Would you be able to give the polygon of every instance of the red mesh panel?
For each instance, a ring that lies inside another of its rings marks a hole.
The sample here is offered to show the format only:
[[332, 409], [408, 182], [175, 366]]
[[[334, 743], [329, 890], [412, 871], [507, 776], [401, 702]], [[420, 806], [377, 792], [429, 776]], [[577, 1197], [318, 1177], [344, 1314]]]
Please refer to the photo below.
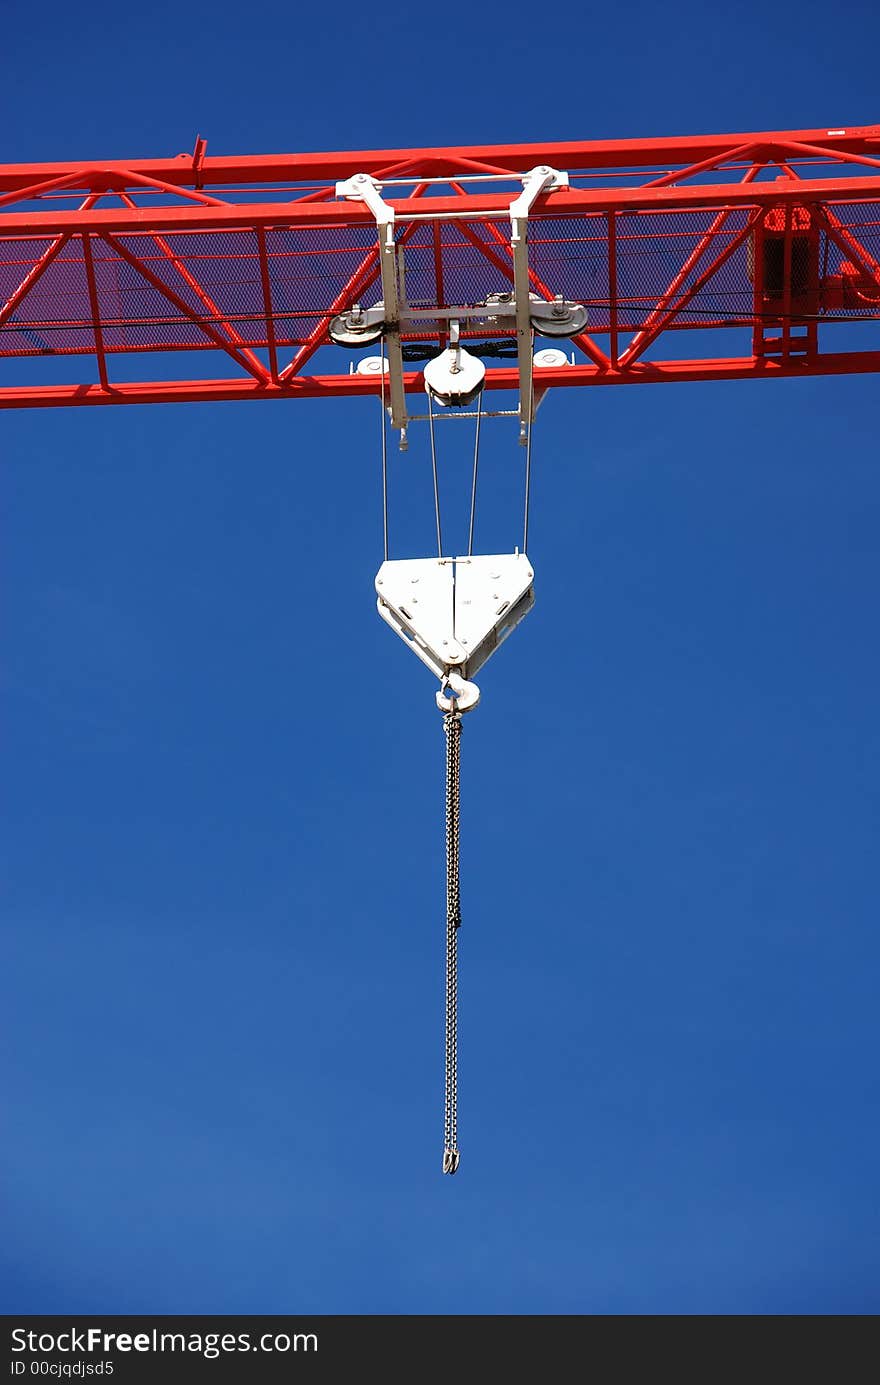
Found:
[[[824, 276], [839, 275], [846, 263], [858, 268], [860, 273], [856, 286], [857, 297], [848, 297], [844, 302], [835, 301], [833, 309], [834, 315], [855, 319], [876, 316], [880, 310], [880, 234], [880, 208], [877, 203], [852, 203], [827, 207], [829, 227], [828, 234], [823, 234], [820, 252], [820, 271]], [[854, 238], [854, 245], [850, 242], [849, 237]]]
[[[268, 339], [263, 265], [257, 231], [243, 227], [229, 230], [131, 231], [109, 240], [95, 233], [91, 241], [104, 348], [108, 353], [266, 346]], [[664, 325], [676, 329], [752, 323], [755, 290], [749, 276], [750, 226], [756, 208], [738, 207], [732, 210], [702, 209], [621, 212], [616, 215], [617, 328], [622, 334], [639, 330], [660, 311]], [[271, 227], [264, 235], [275, 344], [293, 349], [325, 340], [328, 317], [357, 300], [369, 307], [381, 298], [376, 229], [371, 225], [316, 224], [305, 227]], [[508, 220], [486, 222], [398, 223], [397, 242], [404, 247], [407, 298], [413, 307], [472, 305], [513, 287]], [[73, 237], [0, 325], [0, 355], [72, 354], [95, 351], [92, 314], [82, 237]], [[533, 289], [543, 297], [558, 294], [589, 306], [591, 332], [607, 332], [611, 325], [608, 213], [562, 217], [536, 213], [529, 223], [529, 255]], [[878, 316], [880, 278], [880, 212], [876, 203], [843, 203], [825, 210], [815, 209], [821, 280], [848, 278], [848, 291], [820, 298], [819, 320]], [[0, 238], [0, 303], [8, 303], [56, 241], [49, 238]], [[407, 334], [416, 337], [440, 330], [436, 319]], [[764, 227], [779, 220], [776, 210], [763, 207]], [[858, 281], [845, 267], [858, 265]]]
[[747, 226], [750, 209], [740, 208], [720, 216], [716, 211], [692, 211], [660, 213], [637, 212], [617, 217], [617, 278], [619, 325], [623, 330], [642, 327], [649, 314], [657, 310], [676, 284], [672, 305], [695, 290], [675, 320], [677, 326], [697, 327], [719, 321], [732, 323], [750, 320], [752, 309], [752, 289], [748, 278], [747, 251], [744, 241], [725, 259], [738, 235]]
[[265, 234], [276, 335], [279, 344], [304, 344], [357, 274], [360, 280], [351, 297], [369, 306], [381, 298], [376, 230], [371, 227], [318, 227], [270, 230]]
[[509, 249], [498, 243], [489, 225], [465, 223], [460, 227], [453, 223], [442, 228], [445, 299], [450, 303], [476, 303], [484, 301], [491, 293], [511, 293], [513, 282], [513, 266]]
[[[94, 338], [82, 244], [80, 240], [70, 241], [36, 281], [0, 332], [0, 350], [5, 354], [41, 355], [75, 353], [94, 350]], [[20, 285], [53, 241], [27, 242], [32, 248], [27, 258], [22, 256], [23, 242], [4, 243], [0, 259], [3, 265], [3, 281], [10, 294]], [[28, 344], [16, 349], [15, 339]]]

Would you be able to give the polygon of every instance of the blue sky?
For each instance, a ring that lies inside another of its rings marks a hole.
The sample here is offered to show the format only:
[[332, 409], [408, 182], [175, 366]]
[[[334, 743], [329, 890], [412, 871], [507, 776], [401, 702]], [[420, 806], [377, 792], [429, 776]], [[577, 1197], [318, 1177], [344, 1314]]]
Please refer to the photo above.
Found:
[[[483, 677], [484, 702], [463, 733], [460, 1176], [442, 1178], [443, 738], [431, 680], [375, 616], [372, 581], [381, 556], [377, 412], [368, 400], [5, 413], [1, 419], [5, 1121], [0, 1299], [6, 1312], [863, 1313], [878, 1305], [877, 832], [880, 803], [876, 380], [860, 378], [574, 392], [549, 397], [535, 432], [532, 538], [538, 605]], [[6, 0], [2, 125], [8, 161], [172, 155], [207, 135], [211, 154], [834, 126], [880, 122], [873, 69], [857, 59], [880, 41], [876, 7], [855, 3], [842, 21], [817, 4], [739, 5], [733, 19], [699, 5], [552, 12], [550, 28], [515, 6], [444, 25], [436, 10], [335, 5], [332, 18], [276, 8], [268, 25], [233, 5], [41, 7]], [[513, 541], [514, 440], [500, 425], [488, 438], [484, 539]], [[424, 446], [392, 461], [406, 543], [430, 523]], [[454, 491], [468, 460], [446, 447], [444, 481]]]

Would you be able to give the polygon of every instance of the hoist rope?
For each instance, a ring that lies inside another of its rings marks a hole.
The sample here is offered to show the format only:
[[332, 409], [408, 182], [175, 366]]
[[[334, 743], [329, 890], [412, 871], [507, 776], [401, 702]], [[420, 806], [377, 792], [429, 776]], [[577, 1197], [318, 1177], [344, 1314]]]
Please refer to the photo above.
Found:
[[[529, 395], [527, 411], [526, 453], [525, 476], [524, 514], [522, 551], [527, 554], [530, 510], [531, 464], [531, 448], [533, 421], [534, 382], [534, 371], [532, 365], [529, 376]], [[534, 333], [531, 340], [534, 347]], [[530, 354], [530, 361], [533, 356], [533, 350]]]
[[442, 558], [442, 544], [441, 521], [438, 472], [432, 399], [431, 392], [427, 391], [429, 427], [433, 481], [436, 531], [438, 558]]
[[383, 534], [383, 546], [384, 560], [388, 562], [389, 552], [387, 462], [387, 419], [385, 393], [385, 349], [384, 338], [382, 338], [380, 353], [381, 401], [381, 450], [382, 472]]
[[467, 557], [472, 556], [474, 532], [476, 499], [481, 420], [482, 416], [482, 390], [477, 399], [477, 414], [476, 419], [471, 499]]
[[460, 920], [459, 856], [461, 712], [456, 711], [444, 712], [444, 729], [446, 740], [446, 862], [447, 866], [445, 1040], [445, 1096], [443, 1174], [454, 1174], [460, 1165], [457, 1141], [457, 937]]

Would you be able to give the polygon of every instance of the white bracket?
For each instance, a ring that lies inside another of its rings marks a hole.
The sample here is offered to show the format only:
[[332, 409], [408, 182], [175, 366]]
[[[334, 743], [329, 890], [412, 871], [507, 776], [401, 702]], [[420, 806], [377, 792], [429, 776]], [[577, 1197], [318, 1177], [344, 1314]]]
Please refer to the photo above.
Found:
[[[391, 426], [404, 431], [409, 420], [403, 383], [404, 367], [400, 331], [418, 329], [419, 323], [454, 322], [469, 324], [481, 321], [494, 328], [510, 326], [514, 330], [517, 344], [520, 422], [522, 435], [534, 418], [537, 404], [532, 382], [532, 330], [551, 337], [573, 336], [587, 324], [587, 310], [583, 305], [569, 302], [560, 296], [549, 302], [530, 292], [528, 256], [528, 219], [535, 202], [543, 193], [569, 187], [569, 174], [543, 164], [521, 176], [522, 190], [507, 207], [511, 228], [514, 293], [492, 293], [484, 303], [411, 308], [406, 299], [403, 248], [395, 242], [395, 208], [382, 197], [382, 183], [363, 172], [335, 184], [337, 197], [364, 202], [375, 218], [379, 242], [382, 301], [367, 309], [353, 303], [330, 324], [331, 339], [348, 346], [369, 345], [384, 334], [387, 350]], [[445, 377], [449, 363], [441, 352], [434, 373]], [[446, 402], [443, 389], [434, 392], [441, 403]], [[430, 390], [431, 370], [426, 370], [426, 382]], [[461, 348], [456, 354], [456, 366], [463, 352]], [[456, 392], [463, 398], [470, 390]]]
[[511, 250], [514, 267], [514, 283], [521, 425], [527, 425], [534, 421], [535, 411], [532, 382], [532, 333], [528, 251], [528, 218], [536, 198], [544, 192], [570, 186], [568, 174], [542, 164], [523, 176], [523, 191], [510, 203], [509, 214], [511, 225]]
[[419, 659], [454, 692], [460, 710], [467, 710], [477, 702], [480, 692], [470, 681], [534, 605], [533, 570], [525, 553], [435, 559], [393, 560], [384, 562], [376, 577], [377, 605], [380, 616], [412, 649]]
[[360, 173], [336, 184], [336, 196], [340, 198], [363, 201], [373, 213], [377, 226], [382, 294], [382, 315], [385, 326], [385, 338], [389, 367], [389, 390], [391, 425], [404, 430], [408, 421], [403, 383], [403, 360], [400, 339], [400, 296], [398, 286], [398, 248], [395, 241], [395, 210], [381, 197], [381, 184], [367, 174]]

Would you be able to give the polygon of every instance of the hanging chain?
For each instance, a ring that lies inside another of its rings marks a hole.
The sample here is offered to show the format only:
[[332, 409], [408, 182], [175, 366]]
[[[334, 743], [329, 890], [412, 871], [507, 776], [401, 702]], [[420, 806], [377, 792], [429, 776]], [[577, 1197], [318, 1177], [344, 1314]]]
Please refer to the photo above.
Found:
[[457, 937], [460, 921], [459, 864], [460, 766], [461, 713], [456, 711], [444, 713], [444, 730], [446, 738], [446, 845], [447, 867], [446, 972], [445, 1029], [445, 1105], [443, 1174], [455, 1174], [459, 1165], [459, 1153], [457, 1145]]

